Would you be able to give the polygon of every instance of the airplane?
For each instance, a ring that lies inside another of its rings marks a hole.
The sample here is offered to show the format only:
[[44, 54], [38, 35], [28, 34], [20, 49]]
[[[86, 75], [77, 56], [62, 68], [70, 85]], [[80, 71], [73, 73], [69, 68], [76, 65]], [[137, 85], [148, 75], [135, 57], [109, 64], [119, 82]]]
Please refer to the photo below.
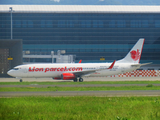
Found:
[[123, 59], [116, 61], [116, 60], [112, 63], [81, 63], [81, 59], [79, 63], [48, 63], [42, 64], [44, 63], [38, 64], [32, 64], [20, 65], [15, 67], [7, 72], [8, 75], [18, 78], [22, 81], [22, 78], [40, 78], [44, 77], [45, 78], [47, 77], [52, 78], [56, 80], [72, 80], [76, 83], [79, 79], [79, 82], [83, 82], [83, 76], [89, 76], [93, 77], [98, 76], [108, 76], [120, 74], [128, 72], [130, 72], [139, 68], [144, 65], [150, 64], [152, 63], [148, 63], [140, 64], [140, 60], [145, 39], [141, 37], [129, 52]]

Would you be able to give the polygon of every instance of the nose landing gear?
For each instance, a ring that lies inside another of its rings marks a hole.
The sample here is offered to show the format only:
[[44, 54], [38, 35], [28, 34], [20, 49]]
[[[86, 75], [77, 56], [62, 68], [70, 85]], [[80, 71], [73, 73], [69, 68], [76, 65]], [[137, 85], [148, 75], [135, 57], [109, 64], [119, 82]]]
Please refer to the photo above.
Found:
[[23, 82], [22, 78], [21, 80], [20, 78], [20, 82]]

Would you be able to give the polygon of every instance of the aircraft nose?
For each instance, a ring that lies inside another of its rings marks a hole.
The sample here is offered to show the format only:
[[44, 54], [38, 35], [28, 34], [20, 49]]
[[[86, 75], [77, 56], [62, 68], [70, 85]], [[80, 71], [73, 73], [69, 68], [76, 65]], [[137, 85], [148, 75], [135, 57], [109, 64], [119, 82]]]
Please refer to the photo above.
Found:
[[10, 70], [6, 73], [9, 75], [10, 75]]
[[13, 76], [12, 71], [13, 70], [9, 70], [7, 73], [8, 75]]

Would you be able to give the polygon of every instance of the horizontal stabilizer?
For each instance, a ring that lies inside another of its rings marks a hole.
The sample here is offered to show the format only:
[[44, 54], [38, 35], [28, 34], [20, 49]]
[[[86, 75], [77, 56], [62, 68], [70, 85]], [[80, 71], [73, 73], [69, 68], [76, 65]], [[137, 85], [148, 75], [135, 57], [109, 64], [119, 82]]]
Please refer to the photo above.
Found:
[[152, 64], [152, 62], [148, 63], [140, 64], [136, 64], [130, 65], [133, 67], [140, 67], [145, 65]]

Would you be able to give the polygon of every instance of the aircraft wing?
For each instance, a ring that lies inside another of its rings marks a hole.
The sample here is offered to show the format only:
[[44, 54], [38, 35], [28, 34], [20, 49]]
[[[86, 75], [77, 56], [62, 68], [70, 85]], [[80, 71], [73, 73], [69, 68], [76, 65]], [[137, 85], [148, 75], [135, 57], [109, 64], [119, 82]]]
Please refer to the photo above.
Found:
[[99, 69], [89, 70], [81, 71], [71, 72], [77, 76], [82, 76], [93, 73], [97, 71], [105, 70], [108, 69], [112, 69], [116, 61], [116, 60], [107, 68], [103, 69]]

